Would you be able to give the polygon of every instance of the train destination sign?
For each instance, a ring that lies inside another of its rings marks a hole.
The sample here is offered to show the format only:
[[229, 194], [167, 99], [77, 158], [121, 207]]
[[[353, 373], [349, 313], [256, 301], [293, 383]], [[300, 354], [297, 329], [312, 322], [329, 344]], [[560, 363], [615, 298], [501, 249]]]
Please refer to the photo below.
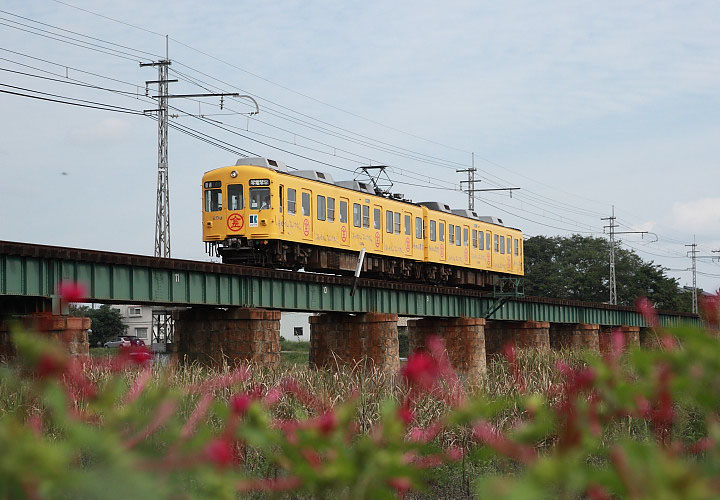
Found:
[[251, 186], [270, 186], [270, 179], [250, 179], [249, 184]]

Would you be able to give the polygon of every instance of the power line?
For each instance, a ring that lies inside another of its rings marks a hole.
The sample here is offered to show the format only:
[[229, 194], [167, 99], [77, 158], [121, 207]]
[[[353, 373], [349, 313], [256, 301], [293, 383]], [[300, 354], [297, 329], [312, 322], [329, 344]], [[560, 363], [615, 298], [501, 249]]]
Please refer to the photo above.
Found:
[[[18, 96], [40, 100], [87, 108], [109, 111], [128, 114], [142, 115], [145, 113], [127, 108], [122, 108], [115, 106], [96, 103], [101, 105], [93, 105], [83, 104], [79, 102], [70, 102], [61, 100], [15, 92], [0, 89], [0, 93], [8, 94]], [[66, 99], [72, 99], [74, 98], [66, 97]], [[89, 101], [81, 101], [85, 103]]]

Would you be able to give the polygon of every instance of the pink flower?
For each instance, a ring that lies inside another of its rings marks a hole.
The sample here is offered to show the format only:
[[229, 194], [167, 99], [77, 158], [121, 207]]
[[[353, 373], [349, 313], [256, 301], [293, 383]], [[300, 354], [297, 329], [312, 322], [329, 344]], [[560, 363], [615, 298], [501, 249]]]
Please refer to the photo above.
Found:
[[414, 418], [413, 410], [407, 405], [402, 405], [398, 410], [397, 414], [400, 420], [404, 422], [406, 425], [410, 425]]
[[49, 353], [43, 353], [39, 359], [35, 367], [36, 374], [41, 378], [46, 378], [61, 375], [66, 370], [67, 366], [66, 360], [58, 356], [55, 356]]
[[424, 351], [420, 351], [409, 357], [408, 361], [401, 371], [401, 373], [411, 385], [416, 385], [428, 389], [432, 387], [439, 374], [438, 364], [434, 358]]
[[241, 394], [232, 397], [231, 402], [231, 407], [234, 413], [240, 416], [245, 416], [252, 402], [251, 397], [246, 394]]
[[391, 487], [395, 489], [397, 493], [400, 498], [405, 498], [407, 492], [411, 489], [412, 485], [410, 478], [406, 477], [396, 477], [388, 479], [388, 483]]
[[147, 346], [137, 345], [123, 346], [120, 347], [119, 356], [139, 366], [144, 366], [150, 363], [153, 359], [153, 355]]
[[58, 293], [63, 301], [68, 302], [81, 302], [88, 297], [87, 288], [82, 283], [66, 280], [58, 284]]
[[636, 307], [638, 310], [644, 317], [647, 322], [651, 327], [655, 328], [659, 326], [659, 319], [658, 314], [653, 304], [649, 299], [645, 297], [640, 297], [636, 302]]
[[232, 444], [225, 440], [221, 439], [215, 439], [209, 443], [205, 449], [205, 453], [207, 458], [216, 465], [222, 468], [228, 467], [233, 462], [233, 453]]
[[324, 434], [329, 434], [335, 430], [338, 426], [338, 420], [336, 415], [332, 410], [320, 416], [317, 420], [317, 428]]

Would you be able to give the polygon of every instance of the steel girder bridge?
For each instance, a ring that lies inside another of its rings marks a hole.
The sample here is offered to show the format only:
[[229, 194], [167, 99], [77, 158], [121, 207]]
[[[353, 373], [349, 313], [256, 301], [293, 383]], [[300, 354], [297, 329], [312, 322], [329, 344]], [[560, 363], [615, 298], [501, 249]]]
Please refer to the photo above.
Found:
[[[184, 306], [245, 307], [311, 312], [341, 312], [352, 313], [379, 312], [418, 317], [485, 317], [496, 320], [543, 321], [558, 323], [591, 323], [605, 325], [647, 326], [642, 316], [633, 308], [597, 303], [534, 297], [504, 298], [502, 304], [489, 293], [465, 289], [366, 279], [358, 279], [356, 292], [352, 294], [353, 278], [340, 276], [277, 270], [213, 263], [4, 241], [0, 241], [0, 315], [45, 310], [59, 312], [58, 284], [67, 279], [84, 283], [88, 290], [87, 302]], [[662, 326], [672, 326], [684, 323], [701, 324], [698, 316], [685, 313], [661, 311], [659, 316]]]

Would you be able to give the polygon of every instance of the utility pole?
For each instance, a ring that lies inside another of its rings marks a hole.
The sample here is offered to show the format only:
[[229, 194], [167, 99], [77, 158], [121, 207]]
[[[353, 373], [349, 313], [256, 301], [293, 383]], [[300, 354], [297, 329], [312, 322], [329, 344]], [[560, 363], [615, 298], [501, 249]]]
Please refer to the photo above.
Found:
[[[475, 208], [474, 200], [475, 201], [475, 192], [496, 191], [510, 191], [510, 197], [512, 197], [512, 191], [521, 189], [517, 187], [503, 188], [475, 189], [475, 183], [481, 181], [475, 179], [475, 173], [477, 170], [474, 166], [474, 153], [472, 153], [472, 168], [460, 169], [456, 170], [457, 173], [468, 173], [468, 181], [460, 181], [462, 191], [467, 192], [468, 196], [468, 209], [473, 212]], [[468, 188], [464, 190], [462, 187], [464, 184], [468, 184]]]
[[178, 80], [168, 80], [168, 68], [171, 63], [167, 56], [167, 39], [166, 41], [166, 59], [150, 63], [140, 63], [141, 67], [153, 66], [158, 68], [158, 80], [146, 82], [146, 95], [148, 85], [157, 83], [158, 87], [158, 108], [154, 110], [146, 110], [157, 112], [158, 132], [158, 173], [156, 201], [154, 256], [167, 258], [171, 257], [170, 222], [168, 164], [168, 98], [169, 84]]
[[698, 307], [696, 269], [697, 251], [697, 246], [694, 235], [693, 239], [693, 243], [684, 246], [692, 248], [687, 252], [691, 258], [692, 266], [691, 265], [692, 273], [693, 284], [692, 303], [692, 312], [697, 315], [698, 311]]
[[617, 226], [614, 212], [614, 206], [613, 204], [611, 217], [603, 218], [600, 219], [609, 221], [608, 225], [602, 227], [609, 230], [610, 258], [610, 277], [609, 284], [610, 298], [609, 303], [612, 305], [617, 305], [617, 295], [616, 272], [615, 252], [616, 246], [615, 236], [619, 234], [639, 234], [643, 235], [648, 234], [648, 231], [624, 231], [620, 232], [616, 231]]

